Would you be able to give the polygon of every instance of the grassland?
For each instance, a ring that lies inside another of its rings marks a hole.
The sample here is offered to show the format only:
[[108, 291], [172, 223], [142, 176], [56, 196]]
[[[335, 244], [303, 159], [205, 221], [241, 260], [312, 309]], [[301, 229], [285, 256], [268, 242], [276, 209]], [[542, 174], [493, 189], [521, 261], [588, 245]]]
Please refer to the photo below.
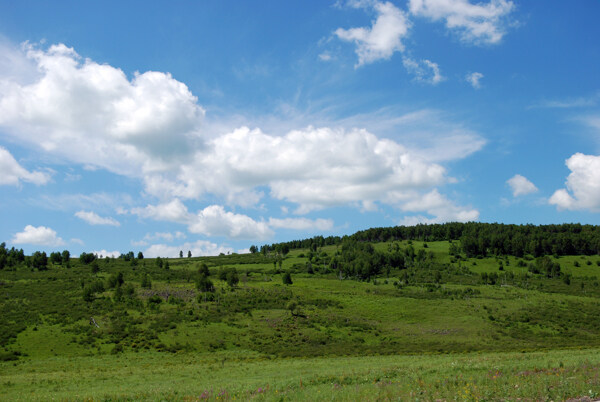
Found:
[[[273, 255], [233, 255], [216, 257], [168, 259], [170, 270], [158, 266], [155, 260], [100, 259], [89, 265], [74, 259], [67, 265], [50, 265], [48, 270], [33, 270], [24, 266], [0, 271], [0, 400], [92, 399], [96, 400], [135, 399], [217, 399], [316, 400], [457, 399], [464, 400], [513, 398], [545, 399], [594, 398], [600, 391], [600, 359], [599, 256], [550, 257], [562, 267], [560, 278], [530, 273], [531, 257], [519, 258], [507, 256], [471, 259], [449, 253], [450, 242], [405, 242], [373, 244], [382, 254], [411, 247], [428, 253], [426, 262], [384, 272], [368, 281], [353, 280], [329, 269], [327, 260], [340, 252], [340, 246], [326, 246], [316, 250], [293, 250], [280, 261]], [[215, 292], [200, 292], [196, 285], [199, 267], [206, 263]], [[219, 277], [219, 273], [235, 268], [240, 281], [233, 287]], [[103, 286], [85, 301], [84, 290], [100, 282]], [[117, 273], [123, 274], [123, 285], [111, 287]], [[282, 274], [290, 273], [294, 284], [283, 285]], [[152, 285], [141, 287], [146, 277]], [[485, 278], [493, 273], [493, 284]]]

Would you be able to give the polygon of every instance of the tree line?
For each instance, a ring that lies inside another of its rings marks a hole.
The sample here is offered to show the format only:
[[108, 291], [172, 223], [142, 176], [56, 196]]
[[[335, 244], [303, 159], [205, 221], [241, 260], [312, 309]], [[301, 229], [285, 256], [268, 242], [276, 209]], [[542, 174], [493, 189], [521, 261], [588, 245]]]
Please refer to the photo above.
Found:
[[421, 224], [413, 226], [403, 226], [372, 228], [358, 232], [349, 236], [316, 236], [312, 238], [261, 246], [260, 250], [255, 246], [251, 246], [251, 252], [265, 253], [307, 248], [315, 251], [320, 247], [331, 245], [339, 245], [348, 240], [360, 242], [387, 242], [407, 240], [425, 241], [460, 241], [461, 249], [468, 257], [498, 255], [509, 255], [520, 257], [528, 254], [537, 257], [545, 255], [592, 255], [600, 253], [600, 226], [571, 223], [567, 224], [535, 225], [530, 224], [524, 225], [470, 222], [466, 223], [451, 222], [442, 224]]

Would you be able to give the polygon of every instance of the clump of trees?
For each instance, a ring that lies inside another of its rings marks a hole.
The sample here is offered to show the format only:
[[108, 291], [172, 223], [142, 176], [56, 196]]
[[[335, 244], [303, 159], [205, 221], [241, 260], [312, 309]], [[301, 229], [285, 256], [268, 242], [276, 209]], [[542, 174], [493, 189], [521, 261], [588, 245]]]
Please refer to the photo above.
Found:
[[80, 254], [79, 261], [82, 263], [87, 265], [88, 264], [92, 263], [97, 258], [95, 254], [83, 252], [83, 253]]
[[404, 250], [398, 249], [390, 253], [384, 253], [376, 251], [371, 243], [359, 242], [349, 239], [342, 244], [342, 249], [340, 253], [332, 258], [330, 263], [330, 267], [341, 276], [355, 278], [361, 280], [370, 280], [371, 278], [393, 269], [404, 269], [406, 259], [424, 261], [427, 255], [423, 249], [416, 253], [411, 245]]
[[12, 268], [25, 261], [25, 257], [24, 253], [22, 249], [18, 249], [18, 250], [13, 247], [10, 250], [6, 248], [6, 243], [0, 243], [0, 270], [7, 268]]

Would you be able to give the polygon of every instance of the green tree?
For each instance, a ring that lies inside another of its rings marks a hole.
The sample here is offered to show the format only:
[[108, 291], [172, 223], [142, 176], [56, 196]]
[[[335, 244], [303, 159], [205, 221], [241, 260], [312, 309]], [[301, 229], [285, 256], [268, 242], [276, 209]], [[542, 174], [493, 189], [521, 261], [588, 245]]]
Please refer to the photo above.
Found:
[[70, 252], [67, 250], [63, 250], [61, 256], [62, 262], [64, 263], [68, 263], [70, 260]]
[[139, 260], [145, 259], [144, 258], [143, 253], [140, 251], [139, 250], [137, 257]]
[[146, 272], [142, 278], [140, 286], [143, 288], [145, 288], [150, 289], [152, 286], [150, 278]]
[[292, 316], [295, 316], [297, 312], [298, 304], [295, 300], [291, 300], [287, 305], [286, 307], [290, 312]]
[[114, 291], [113, 293], [113, 297], [114, 301], [121, 301], [123, 298], [123, 291], [121, 287], [122, 286], [117, 286]]
[[181, 249], [179, 253], [179, 258], [183, 258], [183, 252]]
[[227, 274], [227, 283], [231, 288], [235, 288], [239, 282], [239, 277], [236, 270], [235, 269], [230, 271]]
[[203, 262], [199, 264], [198, 269], [198, 273], [201, 277], [202, 275], [207, 277], [210, 276], [210, 272], [208, 267], [206, 263]]
[[187, 257], [190, 258], [192, 257], [192, 254], [190, 250], [188, 250], [188, 252]]
[[31, 260], [31, 264], [33, 268], [40, 270], [46, 270], [47, 268], [47, 264], [48, 260], [47, 256], [45, 252], [43, 252], [37, 251], [33, 253]]
[[91, 263], [96, 259], [96, 255], [92, 253], [87, 253], [83, 252], [82, 254], [81, 252], [79, 259], [81, 263], [86, 264], [86, 265]]
[[54, 264], [61, 264], [62, 262], [62, 254], [59, 252], [52, 252], [50, 255], [50, 261]]
[[91, 271], [93, 274], [97, 274], [100, 270], [100, 268], [97, 262], [95, 261], [94, 260], [91, 264]]
[[197, 279], [196, 284], [197, 289], [201, 292], [214, 292], [215, 290], [214, 284], [212, 282], [207, 276], [202, 275]]
[[94, 293], [90, 285], [83, 288], [83, 300], [87, 302], [90, 302], [94, 300]]
[[289, 272], [285, 272], [282, 277], [282, 280], [283, 284], [288, 285], [292, 285], [293, 283], [291, 275]]

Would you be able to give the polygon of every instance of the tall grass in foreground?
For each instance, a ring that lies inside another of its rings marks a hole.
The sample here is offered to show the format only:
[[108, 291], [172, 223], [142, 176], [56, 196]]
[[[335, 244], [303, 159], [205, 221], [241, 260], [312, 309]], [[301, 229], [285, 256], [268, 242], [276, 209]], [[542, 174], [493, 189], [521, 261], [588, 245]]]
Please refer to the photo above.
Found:
[[595, 398], [600, 395], [600, 349], [566, 350], [529, 353], [494, 353], [451, 355], [389, 356], [271, 359], [253, 353], [227, 352], [208, 354], [167, 354], [153, 352], [66, 358], [57, 357], [0, 364], [0, 400], [335, 400], [524, 400], [563, 400], [586, 397]]

